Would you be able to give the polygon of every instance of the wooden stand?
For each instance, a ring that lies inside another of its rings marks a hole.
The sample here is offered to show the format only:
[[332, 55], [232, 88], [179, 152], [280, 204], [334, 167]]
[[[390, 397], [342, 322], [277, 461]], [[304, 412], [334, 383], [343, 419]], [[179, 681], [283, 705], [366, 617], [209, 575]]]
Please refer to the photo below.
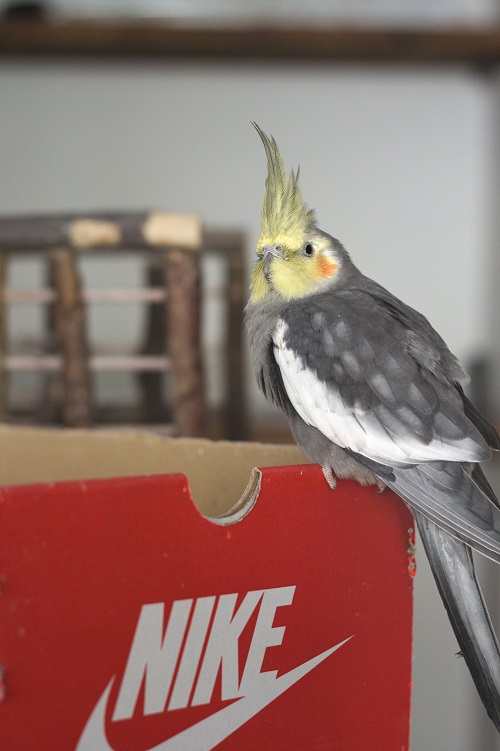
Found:
[[[228, 333], [226, 366], [228, 403], [224, 411], [228, 420], [223, 437], [244, 438], [245, 422], [243, 411], [241, 333], [244, 300], [243, 279], [243, 237], [241, 233], [203, 232], [196, 216], [154, 212], [145, 213], [17, 217], [0, 220], [0, 290], [0, 411], [0, 417], [6, 418], [4, 378], [6, 372], [18, 369], [43, 371], [59, 374], [60, 379], [54, 390], [58, 420], [67, 427], [85, 427], [96, 422], [91, 373], [100, 370], [126, 370], [138, 373], [142, 390], [143, 422], [163, 423], [167, 417], [161, 407], [163, 373], [170, 373], [172, 398], [169, 417], [174, 435], [198, 436], [207, 434], [200, 324], [202, 313], [201, 252], [221, 253], [228, 268]], [[96, 302], [144, 302], [149, 306], [145, 341], [139, 353], [122, 356], [92, 354], [86, 329], [86, 304]], [[106, 251], [153, 253], [155, 257], [147, 267], [147, 286], [141, 289], [84, 289], [79, 279], [78, 258], [83, 253]], [[5, 339], [5, 303], [22, 302], [49, 304], [48, 324], [55, 347], [42, 354], [29, 356], [8, 354]], [[29, 252], [45, 253], [49, 266], [49, 286], [38, 290], [9, 290], [6, 286], [5, 264], [9, 255]]]

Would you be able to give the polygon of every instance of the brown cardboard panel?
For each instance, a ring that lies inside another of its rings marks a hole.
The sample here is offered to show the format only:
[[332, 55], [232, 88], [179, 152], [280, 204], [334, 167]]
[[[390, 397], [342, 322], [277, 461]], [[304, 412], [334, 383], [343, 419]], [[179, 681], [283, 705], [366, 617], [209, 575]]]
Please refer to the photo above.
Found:
[[275, 466], [308, 463], [307, 459], [295, 446], [223, 441], [214, 442], [204, 439], [175, 439], [160, 436], [152, 432], [118, 430], [114, 431], [64, 430], [0, 425], [0, 485], [5, 485], [165, 473], [184, 473], [188, 478], [193, 498], [204, 515], [215, 516], [226, 513], [239, 501], [249, 482], [254, 467]]

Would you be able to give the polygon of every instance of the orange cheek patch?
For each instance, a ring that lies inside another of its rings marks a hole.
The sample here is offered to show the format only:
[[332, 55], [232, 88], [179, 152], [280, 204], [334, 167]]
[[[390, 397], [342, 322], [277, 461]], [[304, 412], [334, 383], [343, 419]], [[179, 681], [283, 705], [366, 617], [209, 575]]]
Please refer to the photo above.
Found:
[[315, 271], [315, 275], [320, 279], [332, 277], [335, 273], [338, 267], [337, 263], [331, 259], [323, 255], [319, 255], [317, 261]]

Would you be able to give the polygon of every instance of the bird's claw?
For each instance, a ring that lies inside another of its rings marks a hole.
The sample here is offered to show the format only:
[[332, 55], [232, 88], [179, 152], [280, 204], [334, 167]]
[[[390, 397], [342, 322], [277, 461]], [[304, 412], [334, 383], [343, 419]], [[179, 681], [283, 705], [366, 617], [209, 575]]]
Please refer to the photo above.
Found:
[[336, 490], [337, 481], [335, 476], [331, 468], [332, 467], [322, 467], [323, 474], [327, 483], [331, 490]]
[[[363, 486], [370, 485], [375, 485], [378, 487], [377, 494], [381, 494], [385, 492], [387, 486], [382, 480], [372, 474], [370, 479], [353, 477], [353, 479]], [[337, 479], [331, 467], [327, 466], [323, 466], [322, 471], [326, 481], [331, 490], [335, 490], [337, 485]]]

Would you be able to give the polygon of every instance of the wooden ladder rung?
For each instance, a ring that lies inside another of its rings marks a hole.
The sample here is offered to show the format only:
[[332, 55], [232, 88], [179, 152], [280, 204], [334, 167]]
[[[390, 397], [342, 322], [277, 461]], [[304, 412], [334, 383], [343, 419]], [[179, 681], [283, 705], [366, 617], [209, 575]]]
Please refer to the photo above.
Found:
[[[121, 303], [125, 304], [132, 303], [163, 303], [166, 299], [166, 290], [162, 288], [126, 288], [118, 289], [114, 288], [90, 289], [83, 289], [80, 296], [85, 303]], [[6, 288], [0, 295], [0, 300], [6, 304], [51, 304], [57, 299], [54, 290], [47, 288], [36, 289]], [[205, 299], [225, 301], [224, 284], [204, 286], [203, 295]]]
[[[112, 289], [105, 288], [101, 289], [84, 289], [81, 293], [82, 300], [86, 303], [132, 303], [143, 302], [150, 303], [163, 302], [166, 298], [166, 290], [161, 288], [148, 288]], [[56, 299], [56, 292], [51, 289], [8, 289], [3, 292], [3, 302], [10, 304], [25, 304], [29, 303], [40, 304], [53, 303]]]
[[[89, 368], [93, 371], [129, 371], [138, 372], [147, 371], [154, 372], [168, 371], [171, 367], [171, 359], [163, 356], [131, 355], [118, 356], [106, 355], [89, 356]], [[5, 355], [2, 364], [6, 371], [59, 371], [63, 366], [63, 359], [57, 355]]]

